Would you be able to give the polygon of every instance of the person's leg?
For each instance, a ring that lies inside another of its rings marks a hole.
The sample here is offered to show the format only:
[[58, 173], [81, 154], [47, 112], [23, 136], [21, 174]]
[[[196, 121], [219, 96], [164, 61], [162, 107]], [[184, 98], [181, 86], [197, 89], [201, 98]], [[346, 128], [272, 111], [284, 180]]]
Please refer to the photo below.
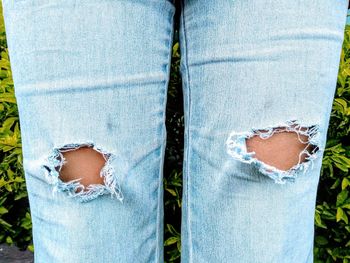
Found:
[[166, 140], [165, 109], [172, 45], [174, 6], [170, 0], [86, 0], [82, 1], [58, 0], [3, 0], [4, 16], [11, 65], [19, 113], [23, 152], [23, 162], [33, 224], [34, 254], [36, 263], [91, 262], [113, 263], [118, 262], [163, 262], [163, 188], [162, 184], [164, 152]]
[[181, 21], [180, 25], [181, 71], [183, 78], [185, 117], [184, 182], [182, 228], [182, 263], [210, 262], [265, 263], [313, 263], [314, 220], [315, 202], [329, 120], [335, 89], [346, 18], [347, 0], [275, 1], [263, 0], [259, 1], [195, 0], [182, 0]]

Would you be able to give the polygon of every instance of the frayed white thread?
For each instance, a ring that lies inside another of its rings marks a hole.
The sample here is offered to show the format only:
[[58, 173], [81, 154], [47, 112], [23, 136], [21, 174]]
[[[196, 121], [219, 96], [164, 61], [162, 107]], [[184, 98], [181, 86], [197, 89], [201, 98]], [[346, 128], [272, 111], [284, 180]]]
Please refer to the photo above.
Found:
[[[261, 129], [252, 128], [250, 132], [231, 132], [226, 142], [227, 152], [229, 154], [234, 158], [242, 162], [256, 165], [260, 172], [268, 176], [273, 179], [275, 183], [284, 184], [288, 181], [294, 181], [299, 171], [305, 173], [311, 164], [311, 170], [314, 165], [314, 161], [322, 152], [319, 146], [320, 138], [319, 125], [313, 125], [310, 127], [303, 127], [295, 120], [291, 120], [281, 124]], [[257, 135], [262, 139], [266, 139], [270, 137], [275, 133], [286, 132], [293, 132], [297, 133], [299, 141], [304, 144], [307, 144], [305, 148], [300, 153], [298, 163], [286, 171], [278, 169], [261, 161], [254, 157], [255, 152], [247, 152], [246, 144], [245, 140]], [[311, 153], [306, 150], [310, 144], [315, 146], [311, 152]], [[308, 141], [303, 141], [300, 137], [300, 135], [305, 135], [308, 137]], [[305, 160], [301, 163], [301, 158], [303, 154], [306, 154]], [[306, 128], [306, 131], [301, 129]]]
[[[86, 143], [74, 144], [67, 144], [54, 148], [41, 166], [45, 171], [44, 175], [47, 182], [53, 186], [52, 194], [54, 195], [58, 192], [67, 192], [69, 197], [74, 197], [80, 202], [86, 202], [96, 198], [98, 196], [104, 194], [111, 194], [111, 198], [117, 197], [118, 200], [123, 203], [124, 196], [123, 196], [120, 185], [119, 185], [115, 171], [111, 164], [116, 157], [112, 154], [104, 151], [97, 147], [91, 141]], [[100, 172], [100, 176], [104, 181], [104, 185], [100, 184], [91, 184], [86, 187], [79, 182], [82, 178], [75, 179], [68, 182], [62, 181], [59, 177], [59, 173], [61, 170], [63, 165], [67, 162], [62, 153], [63, 152], [75, 150], [84, 146], [88, 146], [102, 154], [106, 162]], [[80, 191], [76, 192], [78, 189], [82, 189]]]

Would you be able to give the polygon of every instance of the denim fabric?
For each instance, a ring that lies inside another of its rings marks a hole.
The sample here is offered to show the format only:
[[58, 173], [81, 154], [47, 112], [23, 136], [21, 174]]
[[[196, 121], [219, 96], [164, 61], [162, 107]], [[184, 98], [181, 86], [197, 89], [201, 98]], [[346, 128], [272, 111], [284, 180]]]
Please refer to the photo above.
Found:
[[[30, 202], [36, 263], [84, 262], [123, 263], [163, 262], [163, 167], [166, 142], [165, 111], [170, 71], [171, 51], [173, 42], [175, 5], [172, 0], [2, 0], [9, 53], [20, 119], [25, 177]], [[181, 0], [181, 9], [179, 34], [185, 117], [181, 262], [200, 263], [313, 263], [314, 214], [315, 202], [332, 103], [334, 96], [348, 4], [346, 0], [273, 1], [269, 0], [244, 1], [240, 0]], [[292, 131], [308, 136], [310, 144], [317, 146], [316, 151], [287, 171], [282, 171], [259, 160], [247, 151], [246, 140], [255, 134], [267, 139], [280, 131]], [[74, 192], [83, 186], [78, 181], [64, 182], [57, 176], [64, 163], [62, 152], [77, 149], [84, 146], [91, 147], [102, 154], [107, 162], [101, 171], [105, 184], [90, 185], [87, 192]]]

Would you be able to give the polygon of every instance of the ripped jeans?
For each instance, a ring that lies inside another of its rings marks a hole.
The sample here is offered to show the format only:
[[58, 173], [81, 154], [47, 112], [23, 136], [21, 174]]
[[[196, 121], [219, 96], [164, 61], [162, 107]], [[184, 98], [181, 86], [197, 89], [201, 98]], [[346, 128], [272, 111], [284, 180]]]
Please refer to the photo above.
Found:
[[[347, 0], [307, 0], [303, 1], [181, 0], [178, 4], [170, 0], [3, 0], [3, 10], [16, 98], [19, 112], [23, 152], [23, 164], [31, 211], [36, 263], [116, 263], [136, 263], [163, 262], [163, 169], [166, 140], [165, 113], [169, 80], [176, 10], [180, 11], [179, 22], [180, 64], [185, 115], [181, 236], [181, 263], [313, 263], [314, 219], [315, 201], [330, 115], [335, 91], [347, 10]], [[86, 154], [84, 158], [77, 159], [77, 152]]]

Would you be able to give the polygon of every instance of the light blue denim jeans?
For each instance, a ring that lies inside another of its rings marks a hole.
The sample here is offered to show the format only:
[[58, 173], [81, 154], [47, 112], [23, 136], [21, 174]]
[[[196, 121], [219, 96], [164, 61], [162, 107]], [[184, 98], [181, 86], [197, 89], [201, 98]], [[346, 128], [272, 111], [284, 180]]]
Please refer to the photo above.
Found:
[[[171, 61], [176, 5], [170, 0], [2, 0], [10, 59], [20, 119], [25, 176], [31, 211], [36, 263], [134, 263], [163, 262], [163, 169], [166, 140], [165, 113]], [[182, 0], [179, 33], [185, 119], [185, 137], [183, 167], [183, 187], [181, 263], [313, 263], [314, 221], [315, 202], [332, 103], [334, 97], [347, 11], [347, 0], [254, 0]], [[282, 170], [254, 157], [254, 152], [248, 152], [246, 142], [251, 137], [269, 138], [278, 132], [291, 132], [308, 136], [305, 144], [314, 146], [315, 152], [302, 151], [308, 156], [288, 170]], [[65, 182], [58, 177], [64, 162], [62, 152], [89, 146], [102, 154], [106, 161], [101, 173], [105, 184], [91, 184], [84, 192], [79, 180]]]

